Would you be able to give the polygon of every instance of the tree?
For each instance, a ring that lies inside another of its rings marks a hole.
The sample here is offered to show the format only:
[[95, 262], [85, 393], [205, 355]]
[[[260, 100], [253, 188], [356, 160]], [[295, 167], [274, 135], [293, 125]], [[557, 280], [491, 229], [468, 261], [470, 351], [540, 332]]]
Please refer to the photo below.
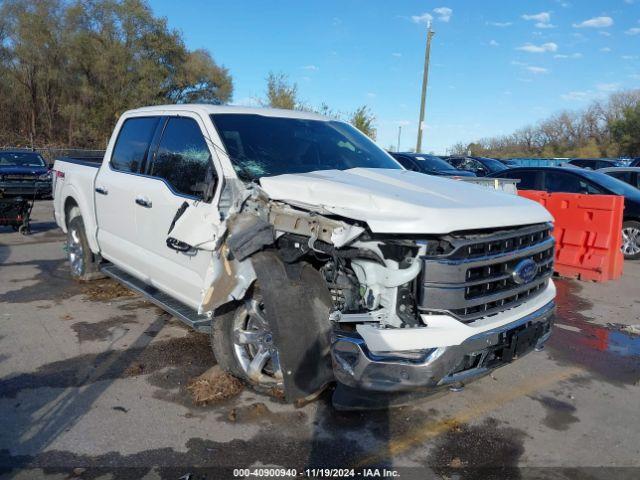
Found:
[[639, 135], [636, 113], [640, 107], [640, 89], [613, 93], [606, 101], [596, 101], [581, 111], [563, 111], [543, 120], [537, 124], [520, 129], [509, 135], [481, 139], [470, 144], [456, 144], [450, 149], [455, 152], [471, 149], [474, 155], [503, 157], [590, 157], [626, 155], [639, 155], [637, 139]]
[[375, 117], [368, 106], [364, 105], [357, 108], [349, 117], [349, 122], [360, 131], [375, 141], [376, 135], [376, 129], [374, 125]]
[[633, 106], [626, 107], [623, 111], [622, 117], [612, 123], [611, 128], [612, 137], [619, 144], [621, 153], [625, 155], [634, 156], [640, 156], [640, 102]]
[[155, 17], [145, 0], [43, 0], [36, 2], [28, 0], [5, 0], [0, 3], [0, 143], [27, 143], [103, 148], [118, 117], [125, 110], [146, 105], [191, 102], [225, 103], [231, 99], [233, 90], [232, 78], [227, 69], [216, 64], [209, 52], [202, 50], [188, 51], [179, 32], [168, 27], [166, 19]]
[[298, 91], [297, 84], [289, 82], [288, 76], [281, 72], [279, 73], [270, 72], [267, 77], [267, 96], [266, 101], [262, 102], [265, 106], [273, 108], [278, 108], [291, 110], [300, 109], [300, 104], [297, 97]]

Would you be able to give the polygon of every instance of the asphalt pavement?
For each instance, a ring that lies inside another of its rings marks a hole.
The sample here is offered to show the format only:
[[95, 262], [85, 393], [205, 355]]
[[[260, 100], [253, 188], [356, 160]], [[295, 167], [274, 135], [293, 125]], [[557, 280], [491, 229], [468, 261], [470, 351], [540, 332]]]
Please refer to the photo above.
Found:
[[330, 392], [300, 409], [245, 388], [236, 398], [197, 406], [186, 386], [216, 363], [207, 336], [189, 331], [180, 322], [108, 279], [81, 285], [71, 280], [65, 259], [64, 236], [53, 223], [51, 201], [36, 204], [32, 236], [22, 236], [0, 226], [0, 477], [13, 478], [233, 478], [236, 468], [282, 467], [302, 472], [305, 467], [357, 469], [379, 467], [381, 472], [406, 478], [638, 478], [640, 474], [640, 335], [639, 262], [626, 262], [623, 279], [603, 284], [558, 279], [558, 314], [554, 333], [545, 350], [533, 353], [456, 392], [421, 400], [411, 406], [375, 412], [337, 412], [331, 407]]

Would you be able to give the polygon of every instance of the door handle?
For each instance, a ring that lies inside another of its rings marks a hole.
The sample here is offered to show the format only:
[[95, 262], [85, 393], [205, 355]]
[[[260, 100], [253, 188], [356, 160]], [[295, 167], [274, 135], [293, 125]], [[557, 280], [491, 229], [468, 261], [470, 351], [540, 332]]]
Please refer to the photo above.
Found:
[[137, 204], [146, 208], [150, 208], [152, 207], [152, 203], [148, 198], [144, 197], [136, 197], [135, 202]]
[[102, 187], [95, 187], [95, 192], [100, 194], [102, 195], [106, 195], [108, 194], [108, 190], [106, 188]]

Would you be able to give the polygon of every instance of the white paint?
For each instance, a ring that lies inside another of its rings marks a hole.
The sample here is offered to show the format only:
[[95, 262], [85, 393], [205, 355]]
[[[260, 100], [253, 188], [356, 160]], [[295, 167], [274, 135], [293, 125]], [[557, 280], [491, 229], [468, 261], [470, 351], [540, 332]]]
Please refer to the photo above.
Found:
[[464, 230], [522, 225], [552, 221], [552, 217], [546, 209], [535, 202], [516, 196], [449, 179], [403, 170], [355, 168], [343, 171], [332, 170], [264, 177], [260, 181], [261, 186], [271, 198], [366, 222], [375, 233], [431, 234], [447, 233]]
[[383, 329], [370, 325], [357, 325], [357, 332], [361, 335], [369, 349], [373, 352], [389, 352], [415, 350], [451, 346], [460, 344], [472, 336], [506, 325], [534, 312], [544, 306], [555, 298], [556, 290], [551, 280], [549, 286], [541, 294], [517, 307], [486, 318], [481, 319], [469, 324], [464, 324], [450, 315], [422, 315], [422, 320], [428, 326], [416, 328]]

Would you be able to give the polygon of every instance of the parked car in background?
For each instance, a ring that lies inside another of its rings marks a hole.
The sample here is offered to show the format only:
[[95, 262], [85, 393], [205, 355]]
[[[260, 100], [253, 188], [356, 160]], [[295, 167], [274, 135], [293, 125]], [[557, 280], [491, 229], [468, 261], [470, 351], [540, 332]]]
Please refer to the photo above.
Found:
[[635, 158], [630, 162], [629, 167], [640, 167], [640, 156], [639, 158]]
[[469, 171], [459, 170], [455, 168], [449, 163], [434, 155], [409, 152], [389, 152], [391, 156], [395, 158], [403, 167], [409, 170], [431, 175], [444, 176], [458, 176], [475, 177], [475, 174]]
[[521, 165], [517, 162], [513, 160], [507, 159], [498, 159], [498, 161], [499, 161], [509, 168], [515, 168]]
[[615, 167], [611, 168], [606, 168], [598, 170], [600, 172], [622, 181], [636, 188], [640, 188], [640, 167]]
[[619, 160], [602, 158], [598, 159], [582, 158], [575, 158], [566, 162], [570, 165], [578, 167], [585, 169], [596, 170], [603, 168], [612, 167], [621, 167], [625, 166], [624, 162]]
[[640, 190], [637, 189], [622, 181], [600, 172], [583, 169], [568, 169], [560, 167], [523, 167], [497, 173], [493, 176], [497, 178], [519, 179], [518, 190], [537, 190], [549, 192], [557, 192], [587, 194], [620, 195], [625, 197], [625, 203], [622, 232], [623, 240], [622, 251], [626, 259], [640, 259]]
[[45, 197], [51, 195], [52, 175], [45, 161], [39, 153], [26, 150], [0, 150], [0, 196], [16, 196]]
[[471, 172], [480, 177], [489, 176], [495, 173], [508, 169], [507, 165], [496, 159], [484, 157], [458, 156], [451, 156], [444, 159], [450, 164], [457, 169]]

